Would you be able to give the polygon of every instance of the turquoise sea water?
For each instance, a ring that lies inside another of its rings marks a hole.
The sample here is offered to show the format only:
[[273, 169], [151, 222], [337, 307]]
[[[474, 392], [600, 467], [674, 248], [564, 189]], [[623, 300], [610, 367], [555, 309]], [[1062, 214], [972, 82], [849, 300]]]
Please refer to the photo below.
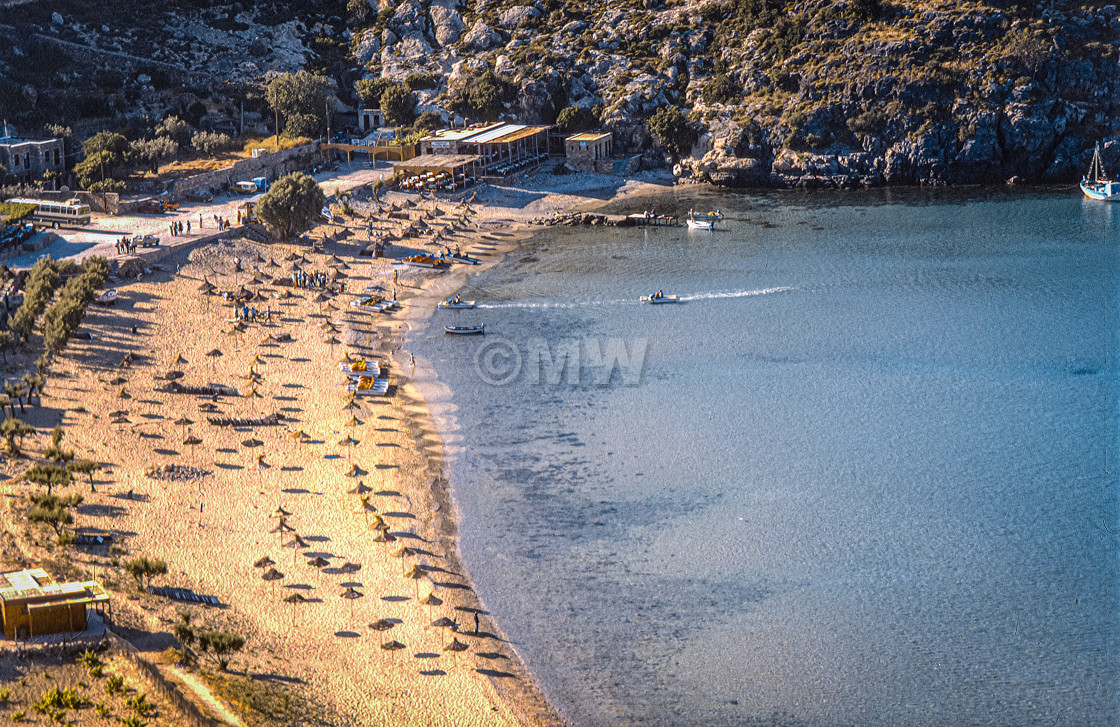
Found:
[[[443, 311], [409, 344], [454, 391], [456, 437], [450, 472], [460, 513], [463, 556], [486, 603], [562, 715], [578, 725], [1120, 725], [1120, 524], [1117, 356], [1120, 351], [1120, 206], [1086, 202], [1075, 193], [887, 192], [735, 195], [686, 190], [630, 206], [672, 212], [721, 207], [721, 230], [564, 228], [546, 230], [462, 292], [483, 305], [475, 311]], [[539, 370], [542, 345], [554, 359], [580, 345], [579, 383]], [[594, 354], [611, 348], [631, 357], [600, 387]], [[443, 324], [486, 322], [486, 339], [445, 337]], [[657, 289], [686, 298], [680, 305], [639, 306], [638, 297]], [[634, 353], [645, 346], [636, 386]]]

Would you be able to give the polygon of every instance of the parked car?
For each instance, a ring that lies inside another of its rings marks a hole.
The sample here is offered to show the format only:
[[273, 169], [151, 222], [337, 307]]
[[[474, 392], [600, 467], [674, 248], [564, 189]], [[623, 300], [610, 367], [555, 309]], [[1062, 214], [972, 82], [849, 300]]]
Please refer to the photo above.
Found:
[[141, 248], [157, 247], [161, 244], [159, 238], [154, 235], [148, 234], [144, 235], [140, 235], [134, 236], [132, 240], [136, 247]]

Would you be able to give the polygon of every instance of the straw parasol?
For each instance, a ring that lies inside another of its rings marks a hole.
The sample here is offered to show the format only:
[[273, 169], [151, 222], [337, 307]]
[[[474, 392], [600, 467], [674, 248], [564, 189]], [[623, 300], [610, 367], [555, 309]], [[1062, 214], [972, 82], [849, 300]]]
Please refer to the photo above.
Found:
[[373, 538], [373, 542], [384, 543], [395, 542], [396, 538], [390, 534], [387, 525], [386, 527], [379, 529], [378, 535]]
[[128, 399], [132, 398], [130, 394], [122, 387], [117, 394], [117, 398], [124, 399]]
[[402, 574], [407, 574], [406, 565], [406, 558], [416, 555], [416, 551], [406, 546], [400, 546], [402, 547], [392, 553], [392, 557], [401, 558], [402, 560]]
[[388, 651], [393, 651], [402, 649], [406, 648], [404, 644], [394, 640], [381, 644], [381, 649]]
[[369, 502], [369, 496], [366, 495], [361, 496], [359, 505], [352, 512], [363, 514], [368, 524], [368, 513], [372, 512], [376, 512], [376, 508]]
[[354, 494], [363, 495], [367, 493], [372, 492], [372, 488], [370, 488], [364, 484], [364, 482], [360, 480], [358, 484], [353, 488], [347, 491], [347, 494]]
[[240, 443], [245, 447], [249, 448], [253, 448], [263, 446], [263, 441], [253, 438], [245, 440]]
[[426, 576], [426, 574], [419, 564], [414, 564], [413, 568], [405, 574], [405, 577], [413, 580], [416, 588], [416, 598], [419, 599], [418, 590], [418, 581]]
[[378, 631], [386, 631], [392, 629], [395, 625], [395, 623], [383, 618], [375, 622], [371, 623], [368, 625], [371, 630]]
[[356, 415], [352, 414], [351, 418], [344, 423], [344, 426], [349, 427], [354, 427], [359, 426], [363, 424], [362, 420], [357, 419]]
[[433, 593], [430, 593], [422, 599], [419, 600], [421, 604], [429, 606], [429, 615], [435, 606], [441, 605], [445, 602]]
[[304, 549], [310, 546], [306, 543], [297, 533], [290, 542], [286, 543], [281, 547], [300, 549]]
[[459, 641], [456, 636], [445, 648], [446, 651], [459, 652], [467, 650], [469, 647], [468, 645]]
[[367, 471], [363, 470], [355, 463], [343, 474], [348, 477], [359, 477], [369, 473]]
[[194, 459], [194, 454], [193, 454], [195, 446], [202, 443], [203, 440], [192, 433], [189, 433], [187, 437], [184, 439], [183, 444], [192, 448], [192, 462]]
[[182, 355], [181, 353], [178, 353], [174, 360], [172, 360], [170, 365], [174, 366], [177, 365], [181, 365], [189, 363]]
[[361, 570], [362, 566], [360, 563], [358, 563], [347, 561], [340, 568], [341, 571], [348, 574], [352, 574], [357, 572]]
[[174, 422], [175, 425], [184, 427], [190, 425], [195, 422], [186, 417], [182, 417]]
[[321, 575], [322, 571], [321, 569], [331, 564], [330, 561], [320, 556], [316, 556], [315, 558], [308, 560], [308, 565], [316, 569]]
[[287, 511], [282, 507], [278, 506], [269, 517], [274, 518], [283, 518], [291, 515], [291, 513]]
[[353, 601], [360, 598], [364, 597], [364, 594], [351, 587], [347, 587], [340, 595], [340, 597], [351, 601], [351, 617], [353, 617]]
[[263, 568], [275, 565], [275, 563], [269, 556], [264, 556], [259, 559], [253, 564], [255, 568]]
[[298, 440], [305, 440], [310, 439], [310, 435], [303, 430], [299, 429], [288, 434], [290, 438]]
[[432, 626], [442, 628], [446, 627], [449, 628], [458, 626], [457, 622], [445, 616], [443, 616], [431, 623]]
[[212, 367], [216, 366], [216, 360], [224, 355], [222, 351], [216, 348], [215, 348], [205, 354], [205, 356], [211, 359], [212, 363]]

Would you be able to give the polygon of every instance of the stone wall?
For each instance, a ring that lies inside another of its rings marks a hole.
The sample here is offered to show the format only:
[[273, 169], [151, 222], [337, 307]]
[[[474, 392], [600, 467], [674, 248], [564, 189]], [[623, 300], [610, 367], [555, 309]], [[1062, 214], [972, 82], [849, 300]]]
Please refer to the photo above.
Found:
[[240, 160], [228, 168], [207, 172], [182, 179], [168, 181], [164, 186], [169, 200], [174, 201], [182, 200], [191, 192], [201, 191], [222, 190], [239, 181], [249, 181], [253, 178], [263, 176], [274, 179], [292, 172], [304, 170], [320, 161], [319, 142], [315, 141], [309, 144], [254, 158]]

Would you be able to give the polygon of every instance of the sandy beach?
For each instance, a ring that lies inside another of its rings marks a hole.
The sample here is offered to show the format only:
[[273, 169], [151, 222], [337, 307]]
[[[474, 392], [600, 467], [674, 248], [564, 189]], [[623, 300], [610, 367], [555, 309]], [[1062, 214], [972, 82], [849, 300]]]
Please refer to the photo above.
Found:
[[[527, 220], [559, 211], [591, 207], [641, 188], [641, 184], [576, 175], [538, 180], [528, 189], [483, 188], [469, 204], [384, 194], [380, 214], [372, 201], [355, 194], [346, 234], [339, 225], [311, 231], [320, 247], [226, 240], [178, 248], [139, 281], [121, 282], [115, 308], [91, 307], [79, 335], [54, 365], [41, 407], [29, 409], [24, 419], [45, 433], [57, 423], [65, 427], [67, 447], [102, 464], [93, 493], [84, 477], [68, 489], [86, 497], [76, 514], [77, 532], [112, 534], [124, 551], [71, 547], [66, 557], [77, 571], [106, 579], [118, 592], [113, 615], [146, 648], [156, 653], [175, 643], [169, 632], [184, 604], [137, 594], [116, 562], [139, 555], [162, 558], [170, 572], [155, 583], [215, 596], [222, 606], [190, 608], [197, 622], [238, 631], [248, 640], [231, 669], [282, 686], [306, 705], [305, 719], [324, 724], [497, 725], [561, 724], [497, 626], [490, 621], [457, 557], [455, 506], [442, 467], [442, 444], [431, 419], [430, 398], [443, 407], [447, 396], [399, 345], [405, 328], [425, 325], [436, 301], [460, 286], [467, 275], [493, 264], [527, 235]], [[395, 240], [384, 259], [360, 257], [368, 224], [390, 233], [402, 224], [387, 217], [388, 203], [425, 222], [427, 233], [415, 239]], [[389, 397], [361, 396], [348, 403], [342, 364], [346, 357], [379, 362], [391, 381]], [[440, 272], [399, 265], [402, 256], [437, 250], [445, 244], [485, 261]], [[30, 563], [58, 556], [43, 534], [9, 541], [6, 553]], [[234, 304], [218, 295], [253, 291], [256, 320], [237, 322]], [[384, 315], [350, 305], [369, 294], [393, 298], [404, 310]], [[4, 462], [3, 473], [16, 478], [41, 452], [47, 437], [27, 441], [28, 457]], [[11, 480], [4, 484], [8, 532], [25, 531], [13, 520], [14, 496], [28, 493], [31, 485]], [[336, 292], [288, 286], [294, 272], [325, 274]], [[254, 563], [268, 557], [282, 577], [268, 582]], [[210, 418], [255, 420], [252, 426], [217, 426]], [[176, 386], [214, 388], [220, 395], [174, 392]], [[426, 399], [412, 381], [424, 379]]]

